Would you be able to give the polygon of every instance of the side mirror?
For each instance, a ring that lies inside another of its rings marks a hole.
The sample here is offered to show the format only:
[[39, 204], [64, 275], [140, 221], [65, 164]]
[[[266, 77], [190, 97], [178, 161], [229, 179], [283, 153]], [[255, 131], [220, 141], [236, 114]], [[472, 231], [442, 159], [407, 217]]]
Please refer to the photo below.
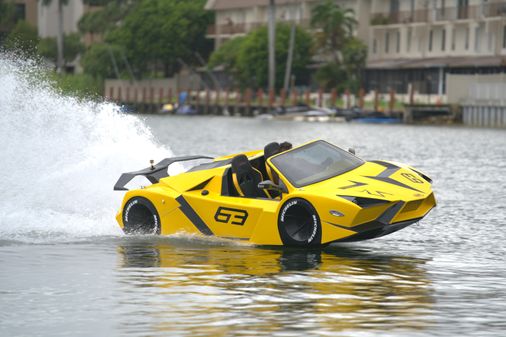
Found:
[[354, 148], [350, 148], [349, 147], [348, 152], [354, 155], [356, 154], [356, 152]]
[[260, 189], [273, 190], [279, 192], [280, 194], [288, 192], [285, 186], [281, 186], [274, 183], [270, 180], [266, 180], [264, 181], [263, 181], [258, 184], [258, 188]]

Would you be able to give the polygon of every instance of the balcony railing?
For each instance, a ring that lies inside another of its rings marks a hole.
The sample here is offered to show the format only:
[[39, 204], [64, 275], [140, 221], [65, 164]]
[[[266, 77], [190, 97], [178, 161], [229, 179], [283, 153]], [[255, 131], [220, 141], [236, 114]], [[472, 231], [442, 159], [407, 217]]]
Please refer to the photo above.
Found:
[[417, 23], [433, 21], [463, 20], [466, 19], [479, 19], [506, 16], [506, 3], [502, 2], [500, 3], [492, 3], [473, 6], [452, 7], [440, 8], [430, 8], [412, 11], [402, 11], [390, 13], [374, 13], [371, 20], [371, 25], [383, 25], [409, 23]]
[[246, 24], [242, 23], [243, 24], [234, 24], [230, 23], [232, 24], [216, 25], [212, 25], [208, 27], [207, 32], [208, 35], [227, 35], [242, 34], [246, 33]]
[[[263, 26], [267, 25], [267, 22], [250, 22], [246, 23], [230, 23], [218, 25], [209, 25], [207, 31], [207, 35], [211, 36], [220, 35], [226, 35], [245, 34], [253, 30]], [[307, 20], [299, 20], [295, 22], [301, 26], [305, 27], [309, 27], [311, 21]], [[291, 23], [293, 21], [284, 20], [284, 21], [278, 19], [278, 23], [283, 22], [287, 23]]]
[[371, 25], [383, 25], [405, 23], [414, 23], [427, 22], [428, 20], [429, 14], [427, 10], [418, 10], [414, 11], [401, 11], [387, 14], [385, 13], [374, 13], [371, 20]]

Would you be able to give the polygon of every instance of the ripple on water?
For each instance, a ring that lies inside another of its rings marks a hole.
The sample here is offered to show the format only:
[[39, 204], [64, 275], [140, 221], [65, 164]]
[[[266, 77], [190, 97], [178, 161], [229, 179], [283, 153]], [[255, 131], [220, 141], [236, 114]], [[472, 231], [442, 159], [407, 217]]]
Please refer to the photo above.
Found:
[[[273, 140], [288, 140], [297, 143], [320, 137], [343, 146], [356, 148], [359, 155], [367, 159], [385, 159], [409, 163], [423, 170], [433, 178], [438, 207], [419, 223], [387, 237], [366, 242], [330, 246], [322, 250], [265, 249], [232, 243], [226, 240], [207, 240], [185, 235], [167, 238], [143, 237], [124, 237], [107, 231], [97, 236], [82, 235], [82, 231], [70, 231], [70, 239], [53, 240], [52, 232], [45, 237], [33, 228], [40, 241], [29, 244], [0, 234], [0, 321], [0, 335], [32, 336], [39, 331], [51, 336], [83, 335], [176, 336], [313, 336], [503, 336], [506, 327], [502, 315], [506, 310], [505, 216], [504, 193], [501, 188], [506, 159], [506, 138], [503, 131], [461, 128], [290, 123], [247, 119], [207, 117], [200, 118], [156, 117], [145, 118], [156, 140], [177, 150], [176, 155], [197, 153], [224, 154], [260, 147]], [[70, 225], [79, 226], [79, 221], [58, 223], [53, 232]], [[101, 228], [112, 224], [98, 221], [84, 228]]]

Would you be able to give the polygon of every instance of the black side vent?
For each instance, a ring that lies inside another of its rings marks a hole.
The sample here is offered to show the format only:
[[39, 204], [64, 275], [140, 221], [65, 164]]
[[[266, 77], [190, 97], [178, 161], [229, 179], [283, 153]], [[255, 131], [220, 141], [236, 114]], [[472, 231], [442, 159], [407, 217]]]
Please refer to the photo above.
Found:
[[199, 184], [188, 190], [188, 191], [192, 191], [204, 189], [207, 184], [211, 181], [213, 177], [212, 177], [208, 179]]
[[385, 204], [389, 203], [389, 201], [378, 199], [359, 197], [337, 195], [340, 197], [350, 201], [356, 204], [362, 208], [367, 208]]

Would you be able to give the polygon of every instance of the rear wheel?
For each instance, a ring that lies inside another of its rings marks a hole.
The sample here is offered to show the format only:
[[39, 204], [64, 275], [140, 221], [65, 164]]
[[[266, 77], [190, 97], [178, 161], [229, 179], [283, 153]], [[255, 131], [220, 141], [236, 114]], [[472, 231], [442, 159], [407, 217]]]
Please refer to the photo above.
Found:
[[124, 227], [123, 229], [126, 234], [160, 234], [160, 219], [157, 211], [153, 204], [148, 199], [141, 197], [134, 197], [127, 201], [124, 207], [122, 216]]
[[321, 224], [317, 213], [313, 206], [309, 202], [304, 199], [298, 198], [294, 198], [286, 201], [280, 209], [278, 220], [278, 229], [283, 243], [288, 246], [295, 246], [308, 247], [321, 245]]

